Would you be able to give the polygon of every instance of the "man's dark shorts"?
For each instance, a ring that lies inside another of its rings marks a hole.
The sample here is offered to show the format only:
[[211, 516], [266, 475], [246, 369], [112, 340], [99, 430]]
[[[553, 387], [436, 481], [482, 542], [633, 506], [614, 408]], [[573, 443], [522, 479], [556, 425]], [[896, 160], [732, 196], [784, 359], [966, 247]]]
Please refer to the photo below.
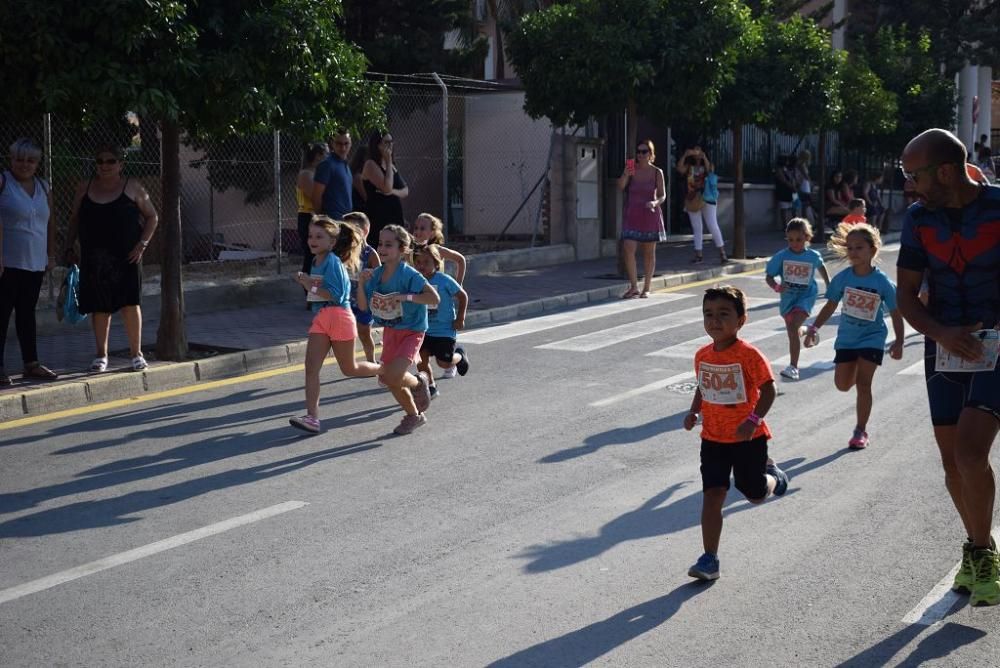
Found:
[[855, 362], [859, 359], [863, 359], [871, 362], [878, 366], [881, 366], [884, 358], [884, 350], [873, 348], [860, 348], [856, 349], [840, 349], [836, 350], [834, 364]]
[[427, 353], [435, 358], [441, 363], [447, 366], [451, 366], [453, 362], [456, 345], [456, 340], [448, 337], [425, 336], [420, 350]]
[[765, 470], [768, 453], [767, 437], [761, 436], [751, 440], [737, 443], [721, 443], [702, 439], [701, 452], [701, 471], [704, 491], [711, 488], [724, 488], [728, 490], [730, 486], [730, 474], [734, 478], [735, 486], [746, 498], [756, 500], [765, 498], [767, 494], [767, 483]]
[[937, 426], [952, 426], [957, 424], [962, 410], [967, 407], [978, 409], [990, 414], [1000, 422], [1000, 369], [971, 373], [935, 372], [936, 352], [936, 343], [928, 340], [925, 345], [925, 373], [932, 425]]

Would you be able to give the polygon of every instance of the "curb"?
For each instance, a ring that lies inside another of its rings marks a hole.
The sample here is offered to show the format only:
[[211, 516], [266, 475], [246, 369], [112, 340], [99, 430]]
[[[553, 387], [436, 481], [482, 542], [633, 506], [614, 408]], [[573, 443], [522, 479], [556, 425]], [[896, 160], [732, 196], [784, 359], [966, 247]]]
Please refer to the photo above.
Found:
[[[119, 400], [138, 399], [146, 395], [211, 381], [226, 379], [302, 363], [305, 356], [306, 341], [219, 355], [201, 360], [152, 366], [143, 372], [116, 372], [19, 392], [0, 393], [0, 423]], [[466, 323], [470, 329], [616, 299], [626, 284], [622, 281], [609, 286], [542, 298], [467, 314]], [[726, 265], [654, 277], [650, 286], [655, 290], [678, 287], [718, 277], [744, 274], [764, 268], [768, 258], [736, 261]], [[891, 235], [887, 235], [886, 240], [892, 242]]]

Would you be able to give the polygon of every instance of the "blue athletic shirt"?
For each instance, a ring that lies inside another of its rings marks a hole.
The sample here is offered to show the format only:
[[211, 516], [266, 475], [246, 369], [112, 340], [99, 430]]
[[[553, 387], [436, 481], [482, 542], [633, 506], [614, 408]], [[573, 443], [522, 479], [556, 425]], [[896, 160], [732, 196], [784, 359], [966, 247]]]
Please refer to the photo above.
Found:
[[[818, 293], [818, 284], [816, 278], [816, 271], [825, 264], [820, 253], [810, 248], [806, 248], [800, 253], [795, 253], [790, 249], [786, 248], [771, 257], [766, 266], [766, 274], [773, 277], [780, 276], [785, 289], [780, 296], [781, 303], [780, 312], [785, 314], [793, 304], [806, 300], [814, 299]], [[795, 277], [784, 277], [785, 261], [807, 264], [811, 265], [808, 278], [808, 285], [797, 283]]]
[[984, 328], [994, 328], [1000, 319], [1000, 187], [986, 185], [975, 200], [961, 209], [929, 209], [919, 202], [910, 206], [905, 215], [897, 267], [918, 272], [929, 270], [928, 282], [930, 290], [929, 309], [935, 320], [946, 326], [969, 325], [982, 321]]
[[[896, 287], [886, 274], [876, 267], [866, 276], [857, 276], [849, 266], [832, 278], [826, 297], [830, 300], [841, 302], [841, 318], [834, 346], [837, 349], [858, 349], [863, 348], [884, 349], [889, 330], [884, 322], [886, 314], [896, 309]], [[874, 318], [856, 317], [851, 313], [857, 313]]]
[[315, 312], [326, 306], [333, 305], [348, 308], [350, 303], [349, 299], [351, 284], [346, 268], [340, 259], [333, 253], [328, 253], [323, 263], [318, 266], [313, 264], [310, 272], [310, 276], [323, 276], [322, 288], [330, 292], [332, 299], [326, 302], [312, 302], [312, 310]]
[[353, 181], [349, 163], [341, 159], [336, 155], [331, 153], [327, 158], [319, 163], [314, 172], [314, 182], [324, 184], [325, 188], [322, 195], [321, 213], [335, 219], [339, 219], [345, 214], [353, 210]]
[[457, 314], [454, 296], [461, 290], [461, 286], [450, 276], [439, 271], [429, 279], [430, 284], [435, 288], [439, 295], [440, 301], [437, 307], [428, 309], [428, 323], [427, 335], [455, 339], [457, 338], [457, 332], [452, 326]]
[[373, 296], [376, 290], [381, 294], [386, 295], [398, 293], [405, 299], [406, 294], [420, 294], [428, 282], [421, 273], [407, 263], [401, 261], [393, 275], [383, 284], [382, 279], [386, 266], [383, 265], [375, 269], [372, 276], [365, 286], [367, 299], [377, 325], [386, 326], [396, 329], [405, 329], [420, 332], [426, 332], [428, 327], [427, 305], [404, 301], [401, 305], [402, 309], [402, 317], [385, 320], [377, 316], [371, 306]]

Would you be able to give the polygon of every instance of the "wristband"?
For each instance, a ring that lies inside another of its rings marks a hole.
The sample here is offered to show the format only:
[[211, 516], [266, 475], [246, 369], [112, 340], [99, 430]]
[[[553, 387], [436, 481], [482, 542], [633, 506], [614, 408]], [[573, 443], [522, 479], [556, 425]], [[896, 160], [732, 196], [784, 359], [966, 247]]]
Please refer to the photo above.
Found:
[[413, 300], [413, 294], [407, 294], [405, 298], [407, 302], [412, 302]]
[[139, 244], [144, 248], [148, 247], [148, 246], [150, 242], [147, 240], [140, 239]]
[[776, 284], [772, 286], [773, 291], [780, 294], [782, 286], [778, 284]]
[[816, 334], [818, 331], [820, 329], [813, 324], [811, 324], [806, 327], [807, 331], [807, 334], [812, 335]]
[[310, 293], [315, 294], [319, 293], [318, 292], [318, 286], [315, 286], [315, 285], [310, 288]]
[[752, 423], [757, 426], [761, 425], [762, 418], [752, 411], [747, 417], [746, 420]]

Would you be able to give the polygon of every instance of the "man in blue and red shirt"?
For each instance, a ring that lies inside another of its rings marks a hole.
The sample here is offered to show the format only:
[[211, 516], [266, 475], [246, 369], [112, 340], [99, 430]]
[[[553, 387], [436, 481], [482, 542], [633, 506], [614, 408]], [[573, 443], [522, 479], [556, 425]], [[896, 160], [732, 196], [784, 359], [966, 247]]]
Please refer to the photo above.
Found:
[[[945, 472], [946, 485], [960, 515], [968, 537], [953, 590], [971, 594], [971, 605], [1000, 605], [1000, 558], [991, 535], [996, 484], [988, 455], [1000, 428], [1000, 372], [996, 367], [1000, 314], [1000, 189], [975, 182], [966, 171], [966, 148], [950, 131], [932, 128], [913, 138], [902, 154], [903, 173], [913, 188], [917, 201], [906, 211], [897, 265], [898, 307], [914, 328], [926, 335], [925, 370], [931, 417]], [[926, 307], [917, 297], [926, 271], [930, 290]]]

